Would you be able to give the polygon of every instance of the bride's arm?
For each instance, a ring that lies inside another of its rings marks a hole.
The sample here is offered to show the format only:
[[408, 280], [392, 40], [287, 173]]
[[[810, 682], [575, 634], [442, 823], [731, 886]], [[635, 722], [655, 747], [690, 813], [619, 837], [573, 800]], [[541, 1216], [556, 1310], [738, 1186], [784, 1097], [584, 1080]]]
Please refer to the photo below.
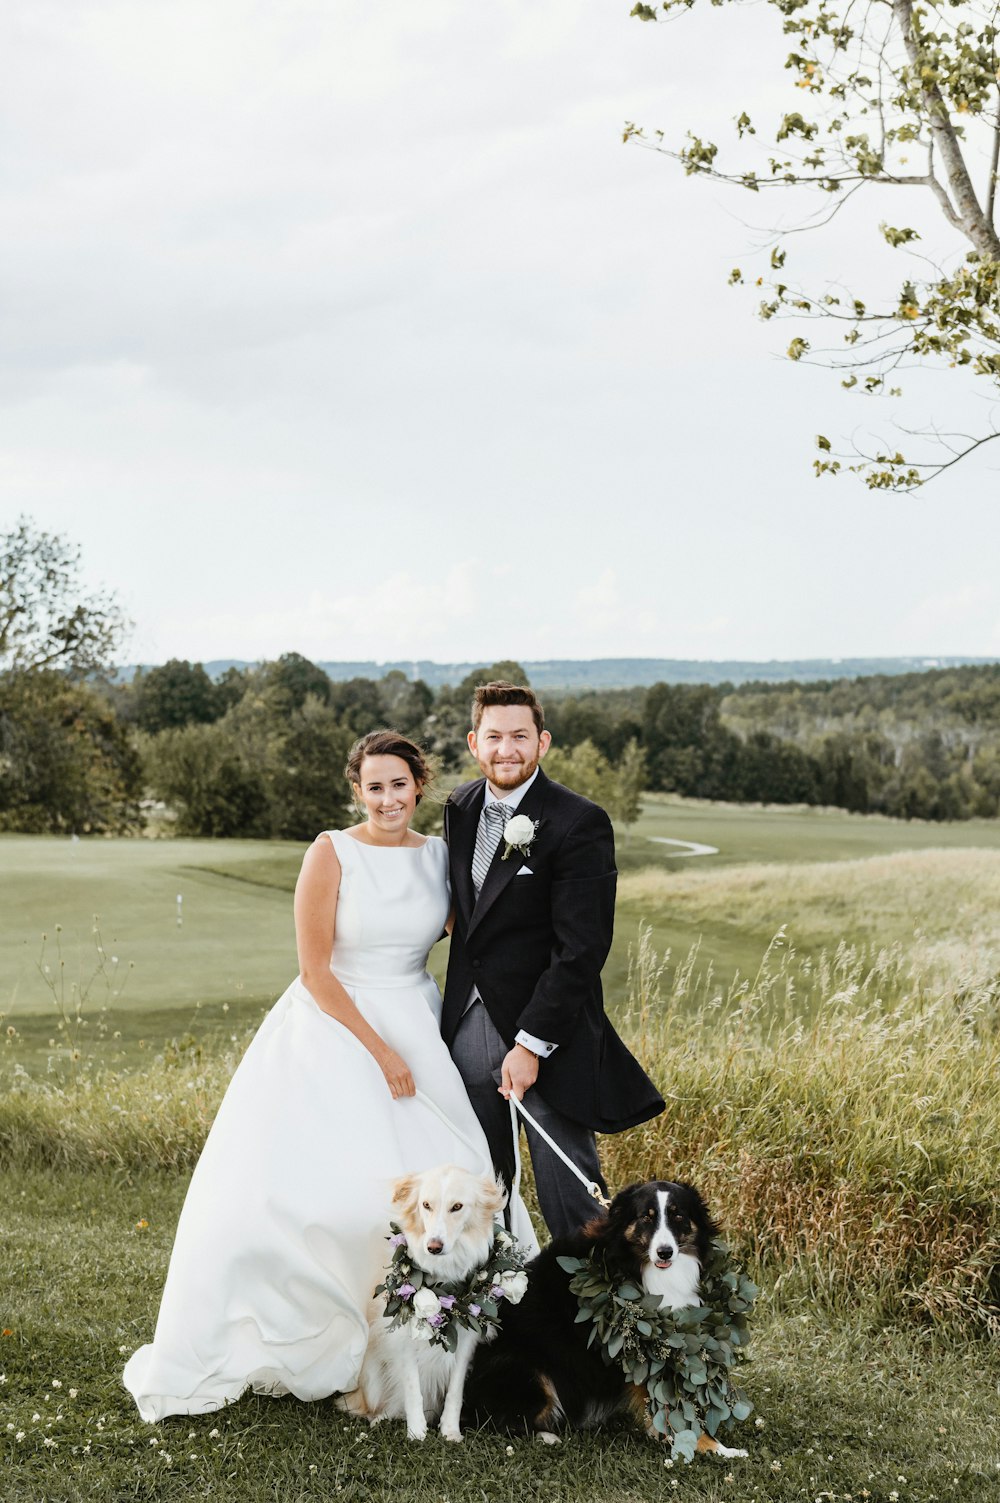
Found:
[[321, 835], [306, 853], [295, 891], [294, 908], [297, 946], [301, 980], [320, 1009], [344, 1025], [369, 1051], [382, 1071], [394, 1098], [415, 1095], [415, 1086], [408, 1066], [368, 1023], [330, 968], [341, 870], [338, 858], [331, 841]]

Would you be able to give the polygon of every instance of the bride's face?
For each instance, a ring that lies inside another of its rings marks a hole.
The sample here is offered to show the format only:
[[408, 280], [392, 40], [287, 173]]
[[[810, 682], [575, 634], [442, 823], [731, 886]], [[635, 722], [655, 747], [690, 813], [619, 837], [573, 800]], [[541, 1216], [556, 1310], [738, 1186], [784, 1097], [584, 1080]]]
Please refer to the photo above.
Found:
[[355, 795], [366, 811], [369, 824], [374, 832], [386, 834], [404, 832], [413, 816], [420, 790], [406, 761], [394, 754], [364, 757], [360, 769], [361, 781], [353, 785]]

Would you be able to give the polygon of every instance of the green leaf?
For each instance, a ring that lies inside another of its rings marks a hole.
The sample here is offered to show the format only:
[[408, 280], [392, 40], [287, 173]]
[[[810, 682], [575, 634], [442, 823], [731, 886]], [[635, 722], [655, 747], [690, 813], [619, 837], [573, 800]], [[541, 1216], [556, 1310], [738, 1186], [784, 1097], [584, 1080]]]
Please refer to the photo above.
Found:
[[696, 1452], [699, 1433], [693, 1429], [684, 1429], [673, 1436], [673, 1453], [682, 1457], [687, 1462], [692, 1461]]

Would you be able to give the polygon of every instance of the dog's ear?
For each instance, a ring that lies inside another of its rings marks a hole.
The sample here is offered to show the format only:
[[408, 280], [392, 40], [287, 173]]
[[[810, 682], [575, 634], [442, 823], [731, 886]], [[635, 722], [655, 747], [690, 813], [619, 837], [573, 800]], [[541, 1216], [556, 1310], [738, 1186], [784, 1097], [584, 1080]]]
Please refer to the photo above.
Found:
[[503, 1178], [499, 1173], [494, 1181], [488, 1176], [484, 1176], [482, 1181], [483, 1189], [482, 1204], [491, 1214], [495, 1214], [503, 1209], [507, 1205], [508, 1195]]
[[403, 1205], [413, 1200], [417, 1191], [419, 1176], [414, 1173], [398, 1180], [393, 1186], [392, 1203], [396, 1205]]
[[709, 1210], [703, 1197], [698, 1189], [688, 1182], [676, 1182], [679, 1189], [690, 1199], [686, 1209], [696, 1223], [700, 1225], [708, 1237], [719, 1236], [719, 1227]]

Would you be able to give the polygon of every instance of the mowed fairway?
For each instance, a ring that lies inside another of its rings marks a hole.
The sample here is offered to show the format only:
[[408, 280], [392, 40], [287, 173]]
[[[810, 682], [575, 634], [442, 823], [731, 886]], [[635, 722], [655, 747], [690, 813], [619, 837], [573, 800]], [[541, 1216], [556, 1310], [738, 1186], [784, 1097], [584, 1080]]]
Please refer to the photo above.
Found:
[[[841, 943], [920, 945], [942, 964], [987, 960], [1000, 951], [1000, 821], [976, 821], [937, 826], [825, 811], [704, 805], [655, 796], [647, 798], [642, 819], [619, 843], [621, 876], [615, 944], [604, 975], [611, 1010], [624, 998], [630, 948], [643, 924], [651, 925], [656, 948], [680, 963], [696, 943], [701, 973], [710, 966], [720, 985], [752, 972], [779, 927], [799, 951], [809, 955]], [[46, 1049], [56, 1010], [38, 969], [40, 958], [58, 981], [57, 924], [66, 981], [85, 985], [99, 958], [93, 920], [97, 914], [108, 976], [115, 978], [112, 1014], [125, 1054], [141, 1039], [151, 1047], [181, 1031], [254, 1022], [296, 973], [291, 897], [305, 846], [291, 842], [163, 840], [71, 840], [8, 836], [0, 838], [0, 1010], [16, 1022], [26, 1043]], [[685, 857], [655, 836], [717, 846], [718, 855]], [[93, 1020], [108, 991], [101, 976], [91, 989], [85, 1013]], [[431, 969], [441, 979], [448, 955], [442, 943], [432, 952]]]

